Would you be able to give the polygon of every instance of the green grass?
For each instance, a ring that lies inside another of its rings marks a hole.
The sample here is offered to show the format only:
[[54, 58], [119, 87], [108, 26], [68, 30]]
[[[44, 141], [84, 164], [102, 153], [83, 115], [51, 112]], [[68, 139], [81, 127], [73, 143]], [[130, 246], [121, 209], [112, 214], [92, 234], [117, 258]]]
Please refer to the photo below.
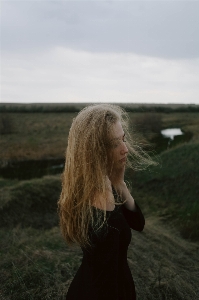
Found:
[[[56, 113], [51, 112], [47, 113], [19, 113], [9, 113], [9, 117], [14, 129], [12, 133], [1, 135], [0, 151], [1, 155], [0, 162], [0, 166], [2, 166], [13, 161], [41, 159], [64, 158], [66, 149], [68, 132], [73, 119], [78, 114], [74, 112]], [[179, 126], [184, 132], [192, 133], [192, 140], [199, 141], [199, 133], [198, 129], [199, 123], [199, 113], [179, 113], [175, 112], [170, 114], [164, 113], [156, 113], [161, 117], [163, 128], [174, 127]], [[129, 116], [133, 124], [136, 119], [147, 115], [147, 113], [131, 112], [130, 111]]]
[[[175, 235], [179, 230], [185, 236], [194, 240], [198, 237], [199, 220], [198, 215], [198, 180], [199, 168], [198, 159], [199, 143], [189, 143], [165, 152], [160, 155], [161, 163], [158, 167], [151, 168], [150, 172], [128, 173], [133, 189], [132, 194], [140, 205], [146, 217], [146, 228], [142, 234], [133, 232], [132, 243], [129, 248], [128, 259], [135, 282], [138, 296], [138, 300], [181, 300], [183, 296], [187, 300], [196, 300], [199, 292], [197, 283], [198, 273], [198, 245], [183, 240]], [[24, 181], [6, 181], [6, 186], [1, 188], [0, 209], [0, 238], [1, 242], [0, 277], [1, 284], [0, 297], [5, 300], [44, 300], [51, 299], [61, 300], [65, 299], [68, 288], [81, 262], [82, 256], [80, 248], [70, 248], [65, 244], [58, 228], [57, 203], [61, 189], [60, 175]], [[158, 215], [167, 222], [166, 226], [151, 222], [149, 216], [154, 215], [156, 220]], [[172, 232], [165, 229], [170, 224]]]
[[[128, 260], [135, 282], [138, 296], [138, 300], [197, 300], [199, 295], [198, 283], [199, 269], [198, 248], [199, 234], [199, 138], [198, 128], [199, 124], [199, 113], [178, 113], [166, 114], [162, 113], [163, 128], [174, 127], [177, 123], [184, 131], [193, 133], [192, 142], [186, 143], [161, 153], [159, 166], [150, 169], [139, 173], [127, 172], [127, 178], [132, 187], [132, 194], [141, 207], [146, 217], [146, 225], [143, 233], [133, 232], [132, 240], [128, 254]], [[0, 293], [0, 299], [5, 300], [45, 300], [49, 299], [64, 300], [68, 287], [76, 272], [81, 262], [82, 254], [79, 248], [69, 248], [64, 242], [58, 227], [57, 204], [61, 189], [60, 175], [23, 181], [4, 179], [0, 178], [0, 280], [1, 284]], [[64, 156], [68, 131], [74, 114], [38, 113], [31, 114], [11, 113], [16, 130], [11, 134], [1, 136], [1, 163], [5, 164], [11, 160], [48, 158]], [[129, 113], [132, 119], [138, 114]], [[188, 240], [181, 239], [179, 233]]]
[[[54, 227], [50, 229], [43, 229], [23, 228], [18, 227], [11, 229], [0, 229], [1, 250], [0, 269], [0, 283], [1, 281], [0, 299], [19, 300], [61, 300], [65, 299], [68, 288], [81, 263], [82, 253], [79, 247], [69, 248], [64, 242], [62, 238], [58, 227]], [[190, 300], [196, 300], [199, 292], [198, 285], [198, 268], [199, 264], [198, 253], [198, 246], [182, 240], [169, 231], [160, 226], [157, 222], [146, 218], [146, 227], [143, 233], [135, 232], [132, 233], [132, 242], [129, 247], [128, 254], [128, 262], [133, 275], [139, 300], [179, 300], [183, 299]]]
[[[199, 143], [188, 143], [164, 152], [160, 156], [160, 163], [158, 167], [153, 167], [146, 171], [137, 173], [127, 172], [127, 178], [132, 184], [134, 197], [140, 201], [146, 213], [154, 213], [160, 216], [168, 222], [169, 221], [179, 227], [180, 232], [187, 238], [195, 239], [199, 239], [199, 154]], [[61, 190], [60, 175], [56, 176], [46, 176], [40, 179], [35, 179], [18, 182], [11, 184], [12, 181], [6, 181], [7, 186], [1, 188], [0, 209], [0, 227], [13, 227], [18, 226], [25, 227], [30, 226], [34, 228], [49, 228], [58, 225], [58, 217], [56, 213], [57, 207], [57, 203]]]
[[16, 185], [18, 182], [17, 178], [16, 180], [12, 180], [8, 179], [0, 178], [0, 189], [6, 187]]
[[61, 190], [61, 185], [60, 176], [47, 176], [41, 179], [35, 179], [23, 181], [19, 182], [14, 185], [7, 186], [0, 189], [1, 196], [0, 201], [0, 227], [7, 227], [11, 228], [17, 226], [26, 227], [30, 226], [34, 228], [50, 228], [58, 224], [57, 207], [57, 201], [59, 197]]
[[160, 156], [160, 165], [157, 167], [153, 167], [148, 171], [132, 174], [132, 172], [128, 172], [127, 176], [133, 187], [135, 198], [140, 199], [147, 212], [159, 214], [167, 222], [169, 221], [178, 227], [183, 237], [199, 240], [199, 143], [188, 143], [164, 152]]
[[64, 299], [68, 286], [76, 271], [80, 263], [81, 254], [75, 253], [65, 245], [60, 235], [59, 229], [57, 227], [49, 230], [38, 230], [30, 228], [23, 229], [19, 228], [16, 228], [12, 230], [0, 230], [0, 236], [2, 241], [1, 250], [0, 270], [1, 292], [2, 299], [20, 300], [25, 299], [37, 300], [46, 299]]

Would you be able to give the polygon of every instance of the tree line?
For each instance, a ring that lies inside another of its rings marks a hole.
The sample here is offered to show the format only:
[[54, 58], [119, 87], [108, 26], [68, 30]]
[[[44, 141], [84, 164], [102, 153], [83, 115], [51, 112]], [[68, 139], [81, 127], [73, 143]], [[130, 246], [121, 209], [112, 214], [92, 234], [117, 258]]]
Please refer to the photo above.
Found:
[[[65, 104], [2, 104], [4, 103], [0, 104], [0, 112], [3, 113], [19, 113], [17, 112], [24, 113], [48, 113], [52, 112], [55, 113], [68, 112], [72, 112], [76, 113], [80, 111], [83, 107], [87, 106], [89, 104], [80, 104], [82, 103], [76, 104], [69, 104], [71, 103]], [[185, 112], [199, 112], [199, 105], [193, 105], [195, 104], [187, 105], [183, 105], [169, 104], [165, 105], [143, 104], [137, 105], [139, 104], [117, 104], [124, 108], [127, 112], [153, 112], [162, 113]]]

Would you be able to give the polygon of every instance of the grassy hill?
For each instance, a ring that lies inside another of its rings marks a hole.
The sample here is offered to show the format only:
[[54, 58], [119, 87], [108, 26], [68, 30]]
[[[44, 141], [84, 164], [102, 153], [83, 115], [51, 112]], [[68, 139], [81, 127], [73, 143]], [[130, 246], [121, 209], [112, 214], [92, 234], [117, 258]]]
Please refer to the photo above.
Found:
[[[59, 230], [56, 209], [56, 204], [61, 188], [59, 176], [47, 176], [47, 177], [10, 184], [1, 189], [0, 212], [0, 238], [1, 242], [0, 279], [1, 284], [0, 299], [8, 300], [45, 300], [49, 299], [64, 300], [69, 286], [81, 262], [82, 254], [80, 247], [69, 248], [64, 242]], [[155, 197], [157, 191], [161, 192], [161, 186], [157, 180], [152, 189], [151, 183], [156, 175], [160, 180], [167, 179], [170, 173], [165, 170], [162, 174], [153, 172], [149, 175], [142, 173], [142, 185], [140, 180], [141, 174], [136, 179], [139, 183], [134, 190], [136, 199], [146, 214], [146, 226], [142, 233], [133, 231], [131, 243], [128, 252], [128, 262], [135, 281], [138, 300], [178, 300], [182, 299], [191, 300], [197, 300], [199, 292], [198, 286], [199, 266], [198, 252], [199, 248], [198, 243], [189, 242], [180, 238], [176, 227], [171, 230], [161, 224], [154, 215], [162, 213], [165, 206], [163, 198]], [[172, 199], [169, 208], [173, 207]], [[180, 176], [177, 171], [174, 176]], [[152, 207], [156, 208], [152, 214]], [[146, 188], [151, 186], [150, 191]], [[174, 152], [180, 150], [175, 148]], [[162, 159], [166, 158], [165, 153]]]
[[[131, 171], [127, 171], [127, 179], [131, 184], [133, 189], [132, 193], [142, 206], [145, 213], [149, 215], [154, 214], [161, 216], [163, 220], [178, 227], [183, 237], [194, 239], [199, 239], [199, 143], [187, 143], [167, 151], [161, 153], [159, 159], [160, 163], [158, 166], [150, 168], [150, 170], [135, 173]], [[12, 185], [9, 185], [1, 188], [0, 215], [0, 227], [13, 227], [19, 225], [23, 227], [46, 228], [50, 228], [58, 224], [58, 220], [56, 212], [57, 204], [61, 188], [60, 175], [55, 176], [46, 176], [40, 179], [35, 179], [16, 182]]]
[[51, 228], [58, 225], [57, 206], [57, 201], [60, 194], [61, 188], [60, 175], [56, 176], [47, 176], [40, 179], [34, 179], [30, 180], [20, 181], [12, 185], [1, 188], [0, 193], [1, 193], [0, 208], [0, 228], [12, 228], [18, 226], [22, 227], [20, 228], [30, 227], [38, 229], [40, 228], [44, 229]]
[[199, 143], [187, 143], [167, 151], [160, 154], [160, 163], [158, 167], [153, 167], [149, 170], [135, 174], [131, 172], [126, 173], [129, 181], [130, 181], [133, 188], [133, 193], [136, 199], [140, 199], [142, 205], [147, 213], [154, 213], [162, 217], [163, 220], [177, 226], [184, 238], [199, 239]]

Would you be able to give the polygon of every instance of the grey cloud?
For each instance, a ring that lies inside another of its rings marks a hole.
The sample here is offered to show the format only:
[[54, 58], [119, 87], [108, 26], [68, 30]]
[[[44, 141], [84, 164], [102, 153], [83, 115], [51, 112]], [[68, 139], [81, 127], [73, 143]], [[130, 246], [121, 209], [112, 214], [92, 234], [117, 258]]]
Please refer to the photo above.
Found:
[[39, 51], [51, 47], [62, 46], [77, 50], [82, 50], [94, 52], [128, 52], [152, 56], [168, 58], [194, 58], [199, 57], [199, 20], [198, 16], [199, 8], [199, 1], [139, 1], [131, 1], [94, 2], [78, 1], [72, 2], [56, 1], [37, 1], [23, 2], [25, 1], [10, 2], [2, 1], [2, 35], [1, 39], [3, 51], [32, 51]]

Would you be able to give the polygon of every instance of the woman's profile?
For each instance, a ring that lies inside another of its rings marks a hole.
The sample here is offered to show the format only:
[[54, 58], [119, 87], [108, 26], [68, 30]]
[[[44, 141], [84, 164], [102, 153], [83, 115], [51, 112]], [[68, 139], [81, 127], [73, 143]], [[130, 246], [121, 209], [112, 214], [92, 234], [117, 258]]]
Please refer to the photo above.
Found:
[[58, 202], [61, 231], [67, 243], [80, 245], [83, 252], [82, 262], [75, 276], [70, 285], [66, 296], [66, 300], [131, 300], [136, 299], [136, 295], [134, 283], [127, 261], [127, 250], [131, 240], [131, 229], [142, 231], [145, 224], [145, 219], [138, 205], [131, 195], [124, 180], [124, 175], [126, 166], [133, 168], [154, 163], [149, 156], [140, 149], [136, 144], [128, 130], [128, 114], [119, 106], [107, 104], [96, 104], [84, 108], [73, 121], [69, 133], [66, 154], [65, 168], [62, 177], [62, 191]]

